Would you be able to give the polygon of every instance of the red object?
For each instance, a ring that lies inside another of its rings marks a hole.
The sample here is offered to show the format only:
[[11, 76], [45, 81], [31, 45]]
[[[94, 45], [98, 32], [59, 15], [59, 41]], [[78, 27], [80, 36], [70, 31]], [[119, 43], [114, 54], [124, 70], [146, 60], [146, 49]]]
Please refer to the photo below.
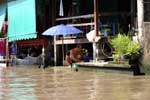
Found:
[[6, 20], [3, 25], [3, 32], [6, 33], [7, 33], [8, 29], [8, 22]]
[[6, 54], [6, 40], [7, 39], [3, 38], [1, 39], [0, 40], [0, 55], [5, 56]]
[[41, 45], [44, 46], [45, 49], [48, 45], [48, 41], [47, 43], [46, 39], [42, 38], [38, 38], [40, 39], [30, 40], [25, 40], [17, 41], [17, 45], [20, 46], [25, 46], [23, 47], [28, 46], [36, 46], [39, 45], [37, 46]]

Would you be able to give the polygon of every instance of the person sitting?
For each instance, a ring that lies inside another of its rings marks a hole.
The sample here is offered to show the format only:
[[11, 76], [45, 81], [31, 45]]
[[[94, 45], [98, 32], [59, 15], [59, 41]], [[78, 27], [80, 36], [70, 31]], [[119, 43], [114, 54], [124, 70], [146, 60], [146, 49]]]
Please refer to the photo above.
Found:
[[83, 61], [85, 62], [89, 62], [90, 60], [89, 54], [87, 50], [83, 56]]
[[72, 67], [72, 64], [78, 62], [82, 61], [83, 59], [83, 53], [82, 46], [81, 45], [77, 45], [77, 47], [72, 49], [68, 52], [68, 56], [66, 58], [67, 61], [70, 66]]

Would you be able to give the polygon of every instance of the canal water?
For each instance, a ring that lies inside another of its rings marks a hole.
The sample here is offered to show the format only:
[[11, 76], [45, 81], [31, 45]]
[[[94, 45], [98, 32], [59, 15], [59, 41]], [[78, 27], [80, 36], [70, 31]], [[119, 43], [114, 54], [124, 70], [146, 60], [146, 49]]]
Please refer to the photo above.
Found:
[[150, 100], [150, 76], [133, 76], [131, 73], [125, 72], [110, 71], [86, 69], [86, 68], [79, 69], [78, 73], [74, 71], [69, 68], [63, 67], [55, 67], [44, 69], [40, 69], [34, 66], [25, 66], [23, 67], [15, 67], [1, 68], [0, 71], [0, 100]]

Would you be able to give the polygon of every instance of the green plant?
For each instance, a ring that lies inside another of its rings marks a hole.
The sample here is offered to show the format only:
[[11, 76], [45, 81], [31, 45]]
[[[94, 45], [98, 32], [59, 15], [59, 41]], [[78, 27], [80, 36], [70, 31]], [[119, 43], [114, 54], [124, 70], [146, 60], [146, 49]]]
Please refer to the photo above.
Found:
[[117, 36], [112, 39], [111, 44], [116, 51], [115, 52], [121, 56], [122, 55], [126, 54], [127, 53], [127, 49], [128, 45], [131, 41], [131, 39], [129, 38], [130, 37], [124, 34], [118, 34]]
[[139, 55], [140, 45], [132, 40], [128, 35], [122, 34], [118, 34], [117, 36], [113, 38], [111, 44], [115, 50], [115, 55], [114, 53], [113, 57], [115, 60], [118, 56], [118, 58], [122, 56], [127, 55], [131, 56], [134, 55], [138, 55], [138, 53]]
[[115, 61], [119, 62], [120, 58], [120, 55], [116, 53], [117, 54], [113, 54], [112, 57], [114, 60]]
[[132, 55], [138, 55], [139, 54], [140, 46], [139, 44], [133, 41], [130, 41], [129, 45], [128, 43], [127, 54], [131, 56]]

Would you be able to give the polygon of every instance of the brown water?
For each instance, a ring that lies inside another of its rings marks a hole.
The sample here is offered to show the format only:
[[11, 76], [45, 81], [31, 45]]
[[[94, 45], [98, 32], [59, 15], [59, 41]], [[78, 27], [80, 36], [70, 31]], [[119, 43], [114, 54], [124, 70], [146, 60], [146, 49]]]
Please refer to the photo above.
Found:
[[0, 69], [0, 100], [150, 100], [150, 76], [134, 76], [131, 74], [124, 73], [120, 72], [120, 73], [113, 71], [99, 71], [80, 69], [78, 73], [74, 71], [69, 68], [57, 67], [57, 68], [39, 69], [36, 67], [26, 66], [28, 67], [12, 67]]

